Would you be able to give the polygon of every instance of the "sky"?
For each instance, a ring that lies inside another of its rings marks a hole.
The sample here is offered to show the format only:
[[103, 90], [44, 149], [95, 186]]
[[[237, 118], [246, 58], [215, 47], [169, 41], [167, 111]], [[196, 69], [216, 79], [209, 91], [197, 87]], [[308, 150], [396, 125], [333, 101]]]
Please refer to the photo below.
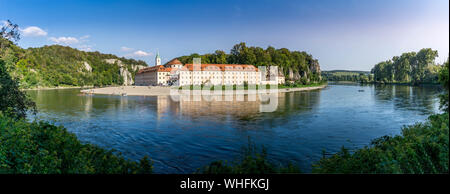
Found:
[[164, 63], [175, 57], [195, 53], [203, 54], [221, 50], [229, 53], [232, 46], [240, 42], [246, 42], [247, 46], [286, 48], [291, 50], [306, 51], [319, 61], [322, 70], [370, 70], [376, 63], [390, 59], [405, 52], [418, 51], [422, 48], [431, 48], [438, 51], [439, 57], [436, 62], [443, 63], [449, 55], [449, 0], [259, 0], [173, 0], [155, 1], [111, 0], [107, 1], [93, 0], [0, 0], [0, 21], [10, 20], [20, 26], [22, 37], [18, 45], [24, 48], [56, 44], [71, 46], [81, 50], [115, 54], [119, 56], [144, 60], [150, 65], [154, 65], [155, 54], [159, 51]]

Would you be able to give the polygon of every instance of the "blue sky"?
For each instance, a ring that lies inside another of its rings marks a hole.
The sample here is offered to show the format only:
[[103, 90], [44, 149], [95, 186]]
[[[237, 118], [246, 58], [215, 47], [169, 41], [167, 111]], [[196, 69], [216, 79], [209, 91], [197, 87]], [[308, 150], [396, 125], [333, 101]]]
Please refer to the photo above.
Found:
[[208, 0], [177, 1], [173, 0], [159, 1], [112, 1], [28, 0], [0, 0], [0, 21], [9, 19], [21, 26], [23, 36], [18, 44], [24, 48], [55, 44], [68, 45], [79, 49], [97, 51], [144, 60], [153, 66], [155, 54], [158, 49], [164, 62], [178, 56], [194, 53], [211, 53], [218, 49], [228, 52], [234, 44], [245, 42], [250, 46], [284, 48], [308, 52], [318, 59], [323, 70], [341, 69], [356, 70], [369, 70], [376, 63], [408, 51], [417, 51], [424, 47], [438, 50], [440, 56], [437, 62], [441, 63], [446, 60], [449, 54], [449, 0], [443, 0], [313, 0]]

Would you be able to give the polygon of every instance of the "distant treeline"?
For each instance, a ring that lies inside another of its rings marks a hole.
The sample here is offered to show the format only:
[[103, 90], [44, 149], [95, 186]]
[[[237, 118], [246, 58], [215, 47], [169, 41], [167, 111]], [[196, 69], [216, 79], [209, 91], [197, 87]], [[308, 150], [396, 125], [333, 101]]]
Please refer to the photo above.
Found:
[[333, 71], [322, 71], [322, 77], [328, 81], [349, 81], [367, 83], [392, 83], [415, 84], [413, 85], [422, 84], [439, 84], [438, 75], [443, 66], [435, 63], [435, 60], [438, 56], [438, 52], [429, 48], [425, 48], [417, 52], [412, 52], [404, 53], [400, 56], [395, 56], [390, 60], [381, 62], [375, 65], [370, 72], [360, 71], [335, 70]]
[[404, 53], [400, 56], [395, 56], [390, 60], [384, 61], [379, 63], [375, 65], [371, 72], [374, 76], [374, 82], [381, 83], [410, 83], [415, 85], [420, 84], [438, 83], [438, 74], [442, 67], [442, 65], [435, 64], [435, 60], [438, 56], [438, 52], [429, 48], [425, 48], [417, 52], [412, 52]]
[[323, 71], [321, 72], [323, 79], [325, 79], [328, 81], [342, 81], [361, 82], [368, 82], [373, 79], [373, 75], [369, 74], [371, 73], [367, 71], [356, 71], [338, 70], [335, 70], [331, 71]]
[[311, 81], [320, 81], [320, 68], [318, 60], [313, 58], [311, 55], [303, 51], [291, 51], [285, 48], [277, 49], [270, 46], [265, 49], [258, 47], [247, 47], [245, 43], [241, 42], [241, 43], [234, 45], [229, 54], [228, 54], [221, 50], [216, 50], [214, 53], [201, 55], [195, 53], [188, 56], [182, 56], [177, 58], [184, 64], [193, 62], [193, 58], [201, 58], [201, 62], [205, 64], [209, 63], [214, 64], [250, 64], [258, 66], [278, 66], [280, 71], [285, 75], [287, 80], [299, 80], [303, 78], [309, 79]]

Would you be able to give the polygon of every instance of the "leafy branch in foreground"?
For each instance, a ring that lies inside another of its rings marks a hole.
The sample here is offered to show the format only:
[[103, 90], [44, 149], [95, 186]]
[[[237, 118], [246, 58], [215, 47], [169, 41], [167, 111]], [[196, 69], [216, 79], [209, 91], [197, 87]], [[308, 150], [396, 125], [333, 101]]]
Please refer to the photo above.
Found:
[[34, 122], [30, 123], [25, 120], [15, 120], [0, 114], [0, 173], [27, 174], [137, 174], [135, 173], [146, 174], [152, 172], [152, 164], [148, 158], [144, 157], [138, 162], [127, 160], [119, 153], [109, 150], [104, 149], [94, 145], [81, 143], [74, 134], [68, 132], [65, 128], [55, 126], [45, 122]]
[[230, 164], [226, 161], [215, 161], [206, 166], [202, 168], [197, 170], [197, 173], [208, 174], [261, 174], [284, 173], [301, 173], [298, 167], [294, 165], [290, 164], [286, 167], [278, 167], [272, 163], [268, 161], [267, 156], [267, 150], [263, 147], [259, 149], [249, 140], [247, 147], [242, 147], [242, 157], [238, 160]]

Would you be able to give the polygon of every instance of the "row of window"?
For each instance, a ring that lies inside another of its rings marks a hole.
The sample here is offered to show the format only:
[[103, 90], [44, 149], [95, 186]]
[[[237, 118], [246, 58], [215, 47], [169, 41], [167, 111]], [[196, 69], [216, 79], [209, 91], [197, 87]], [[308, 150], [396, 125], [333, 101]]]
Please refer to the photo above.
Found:
[[[229, 84], [242, 84], [245, 82], [241, 81], [228, 81], [223, 83], [226, 85]], [[191, 84], [191, 82], [189, 81], [182, 81], [181, 84], [184, 85]], [[202, 82], [193, 82], [194, 85], [198, 85], [202, 84]], [[249, 82], [249, 84], [256, 84], [256, 82]], [[214, 83], [213, 81], [213, 84], [220, 84], [220, 82], [216, 82]]]
[[[221, 72], [213, 72], [197, 71], [193, 71], [194, 74], [224, 74]], [[225, 72], [225, 74], [249, 74], [251, 73], [256, 74], [256, 72]], [[181, 72], [181, 74], [191, 74], [191, 72]]]
[[[257, 77], [255, 76], [233, 76], [235, 77], [231, 76], [210, 76], [212, 77], [206, 76], [194, 76], [194, 79], [206, 79], [210, 78], [215, 79], [245, 79], [243, 78], [252, 79], [257, 79]], [[190, 79], [193, 77], [189, 76], [182, 76], [181, 79]]]

